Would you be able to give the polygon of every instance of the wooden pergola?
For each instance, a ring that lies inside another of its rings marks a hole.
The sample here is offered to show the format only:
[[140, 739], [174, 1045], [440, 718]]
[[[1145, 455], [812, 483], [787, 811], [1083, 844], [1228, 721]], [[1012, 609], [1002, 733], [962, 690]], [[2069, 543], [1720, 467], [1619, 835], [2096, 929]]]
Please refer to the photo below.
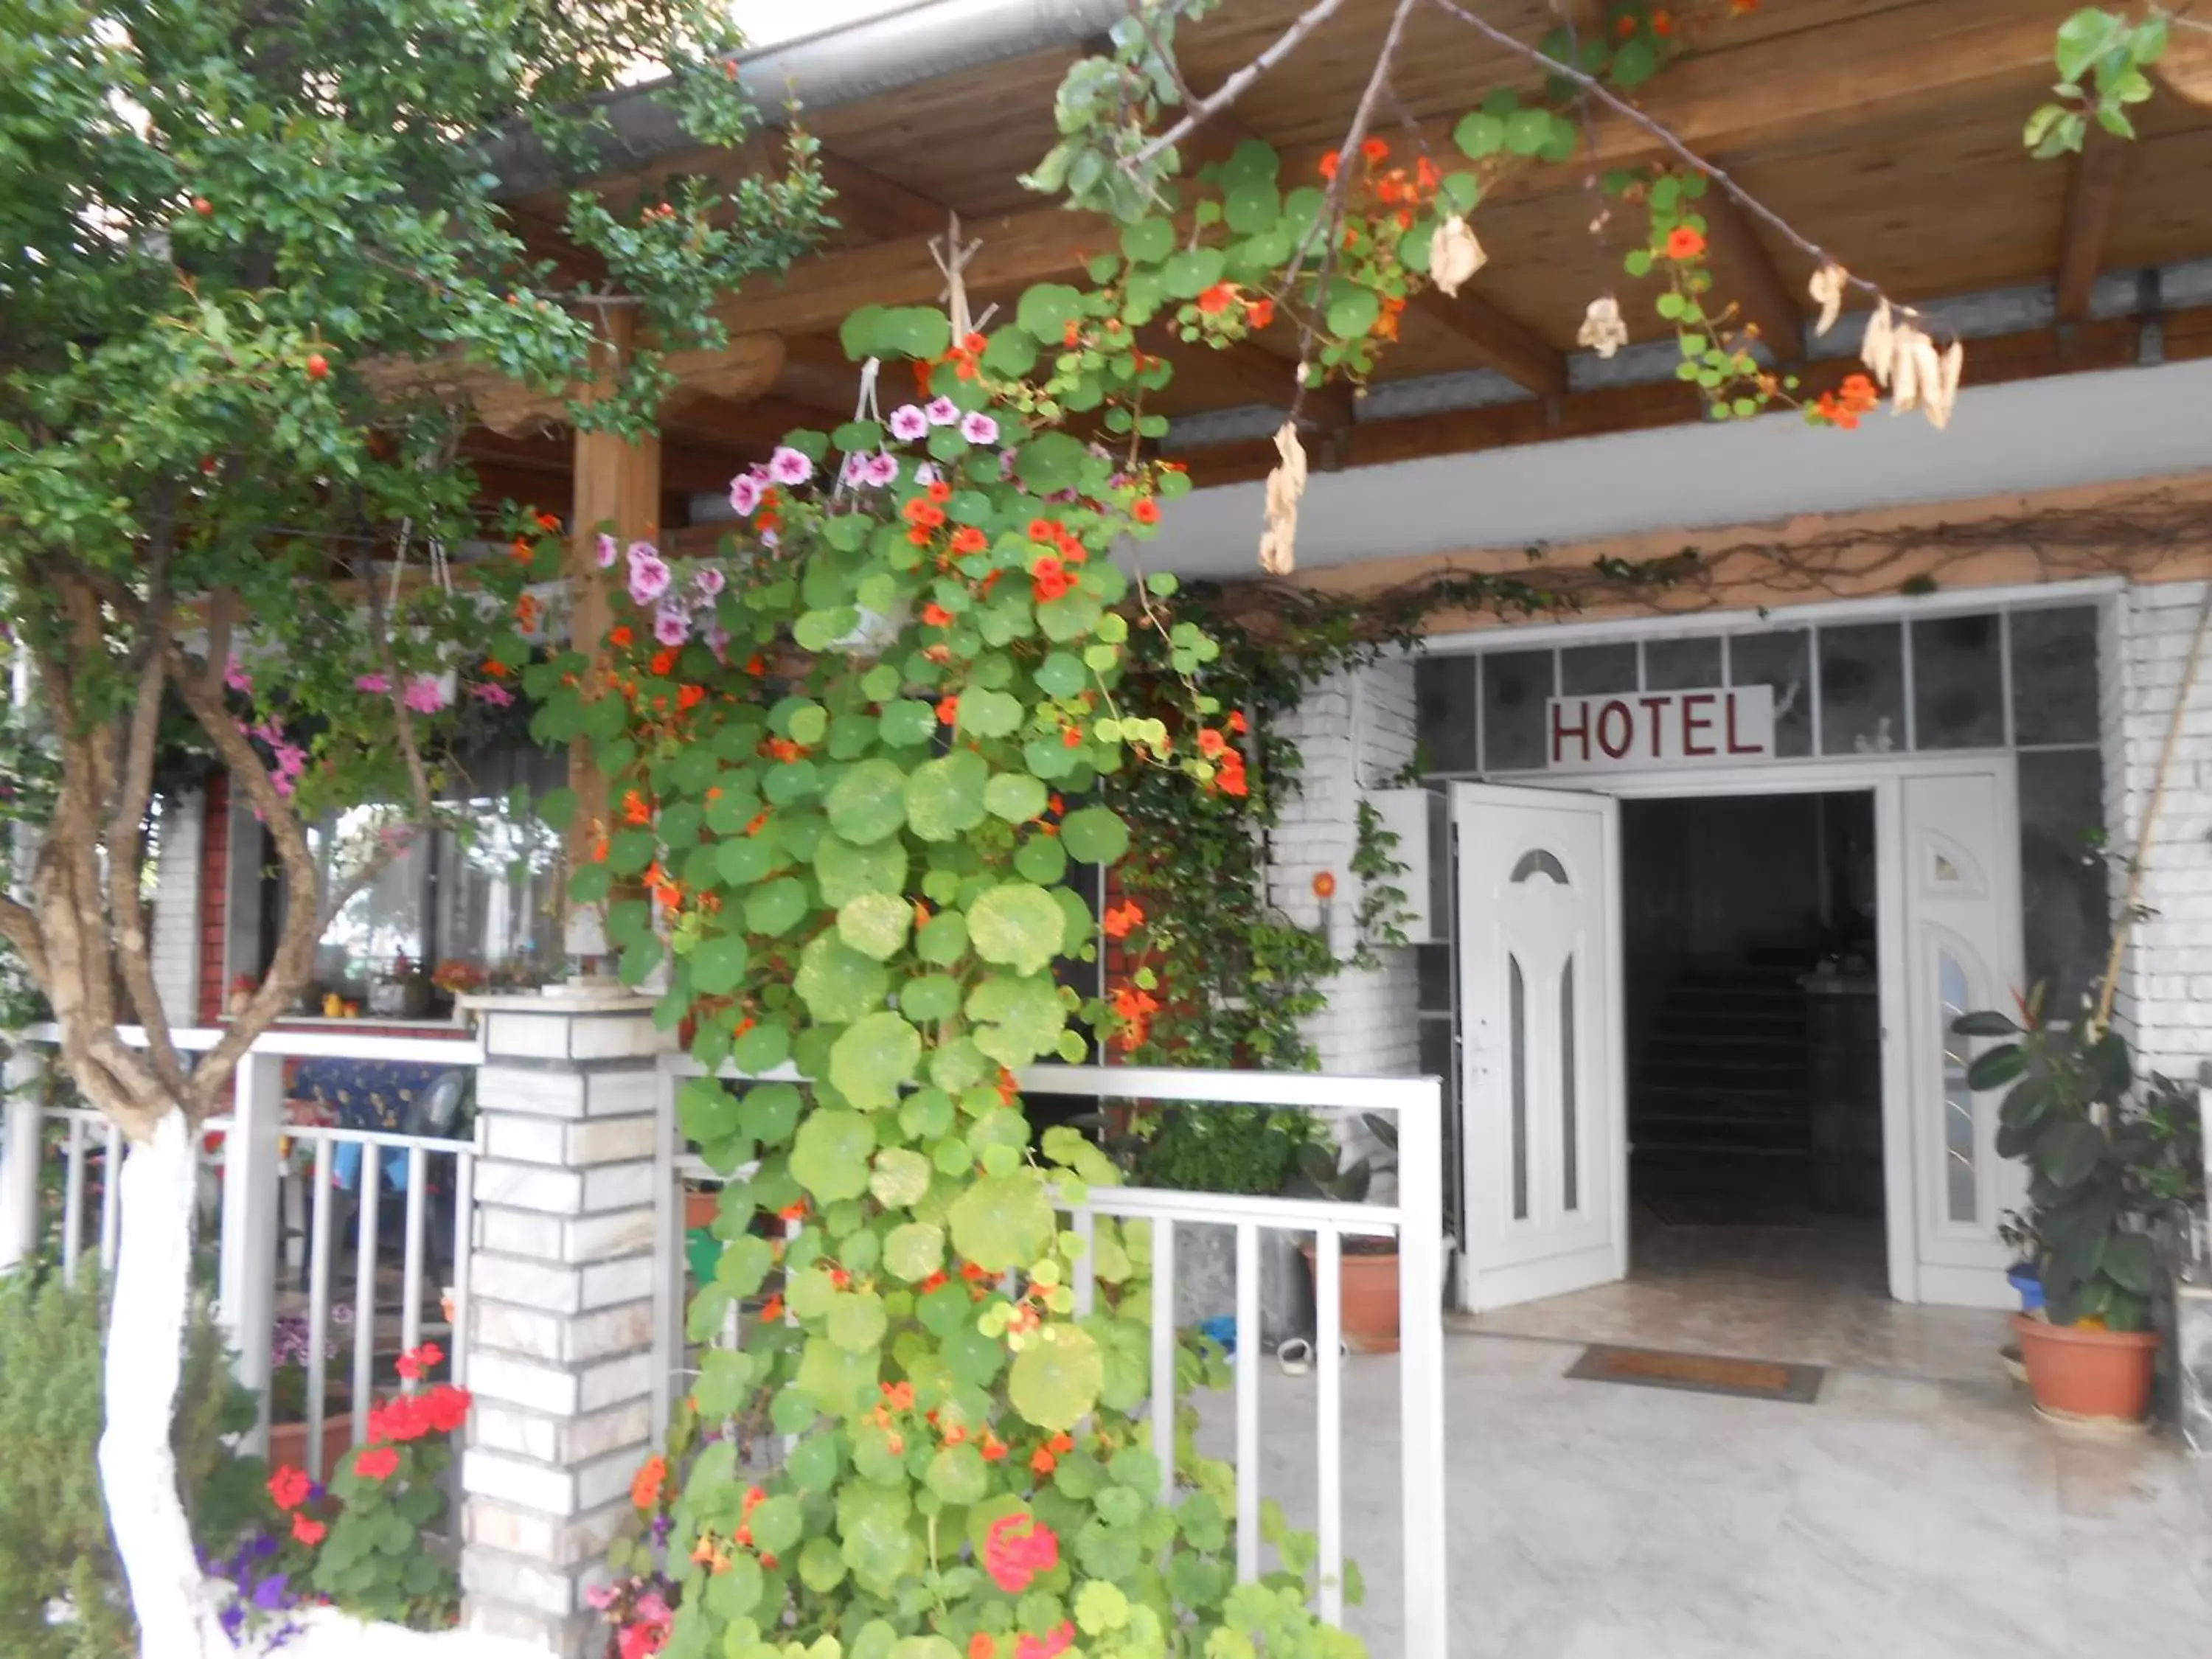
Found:
[[[2155, 273], [2212, 253], [2212, 110], [2161, 85], [2130, 144], [2096, 135], [2082, 156], [2037, 163], [2022, 149], [2021, 124], [2052, 81], [2052, 33], [2075, 0], [1771, 0], [1740, 13], [1729, 0], [1687, 0], [1678, 10], [1695, 48], [1639, 93], [1644, 107], [1808, 236], [1915, 303], [2013, 294], [1969, 345], [1970, 386], [2212, 354], [2212, 281], [2192, 307], [2163, 301]], [[784, 280], [747, 283], [717, 307], [732, 336], [726, 349], [686, 354], [657, 440], [636, 445], [564, 430], [550, 401], [490, 397], [467, 447], [489, 495], [568, 512], [580, 546], [599, 524], [705, 551], [717, 527], [689, 520], [689, 496], [718, 489], [788, 430], [849, 417], [858, 375], [835, 338], [841, 319], [857, 305], [931, 303], [944, 284], [931, 245], [955, 216], [981, 247], [965, 272], [972, 304], [1009, 303], [1030, 283], [1068, 277], [1113, 239], [1112, 227], [1032, 195], [1018, 180], [1053, 143], [1052, 98], [1073, 52], [1021, 58], [803, 116], [822, 146], [841, 228]], [[1626, 379], [1578, 372], [1574, 337], [1592, 295], [1619, 287], [1639, 340], [1651, 337], [1648, 313], [1619, 271], [1623, 234], [1593, 235], [1595, 172], [1661, 160], [1650, 134], [1599, 111], [1589, 155], [1563, 164], [1484, 164], [1486, 196], [1473, 218], [1491, 262], [1455, 301], [1429, 294], [1413, 306], [1373, 386], [1486, 369], [1498, 378], [1479, 401], [1398, 417], [1339, 386], [1305, 400], [1316, 466], [1346, 468], [1698, 420], [1697, 396], [1670, 378]], [[1200, 160], [1256, 134], [1283, 151], [1285, 178], [1308, 176], [1343, 132], [1391, 9], [1386, 0], [1352, 0], [1201, 137]], [[1449, 162], [1452, 124], [1494, 85], [1537, 86], [1529, 67], [1435, 9], [1422, 8], [1392, 88], [1396, 104], [1381, 131], [1405, 154], [1413, 137]], [[1719, 288], [1815, 392], [1856, 368], [1848, 356], [1808, 354], [1805, 258], [1713, 193], [1707, 201]], [[1158, 406], [1188, 431], [1192, 416], [1288, 405], [1297, 343], [1283, 325], [1224, 352], [1156, 339], [1178, 370]], [[1297, 0], [1231, 0], [1183, 39], [1182, 65], [1200, 94], [1246, 63], [1303, 9]], [[1218, 443], [1165, 442], [1201, 486], [1263, 475], [1274, 453], [1250, 421]], [[611, 196], [653, 195], [676, 173], [736, 177], [761, 155], [678, 150], [605, 183]], [[583, 281], [596, 273], [552, 231], [559, 202], [545, 196], [515, 204], [537, 246]], [[1484, 15], [1533, 43], [1559, 20], [1547, 0], [1490, 0]], [[2138, 272], [2120, 307], [2099, 277]]]

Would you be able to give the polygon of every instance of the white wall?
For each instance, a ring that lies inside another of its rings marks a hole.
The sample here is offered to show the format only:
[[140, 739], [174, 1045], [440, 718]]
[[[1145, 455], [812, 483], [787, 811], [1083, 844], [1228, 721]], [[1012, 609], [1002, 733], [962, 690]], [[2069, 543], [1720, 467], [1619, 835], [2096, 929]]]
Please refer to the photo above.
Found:
[[[2212, 643], [2209, 643], [2183, 714], [2183, 722], [2148, 846], [2142, 902], [2153, 913], [2136, 925], [2120, 980], [2117, 1018], [2137, 1048], [2139, 1068], [2190, 1079], [2200, 1060], [2212, 1057]], [[2107, 623], [2106, 642], [2112, 652], [2104, 702], [2107, 815], [2114, 849], [2130, 854], [2139, 843], [2191, 641], [2208, 599], [2205, 583], [2137, 586], [2121, 595]], [[2112, 878], [2114, 915], [2118, 913], [2125, 872], [2116, 867]]]
[[191, 1025], [196, 1017], [200, 937], [199, 903], [204, 797], [198, 792], [160, 804], [159, 846], [150, 946], [155, 983], [171, 1024]]
[[[1413, 665], [1401, 659], [1334, 676], [1276, 728], [1298, 743], [1304, 762], [1302, 793], [1286, 805], [1273, 838], [1268, 881], [1271, 901], [1295, 921], [1308, 927], [1321, 925], [1323, 908], [1313, 891], [1314, 878], [1325, 871], [1335, 877], [1336, 890], [1326, 910], [1329, 945], [1340, 958], [1356, 949], [1354, 919], [1360, 902], [1359, 884], [1349, 868], [1355, 845], [1357, 805], [1362, 791], [1383, 787], [1413, 757], [1415, 715]], [[1328, 1004], [1306, 1027], [1326, 1072], [1354, 1074], [1401, 1074], [1419, 1072], [1419, 1050], [1414, 952], [1402, 947], [1383, 951], [1378, 970], [1346, 969], [1323, 985]]]

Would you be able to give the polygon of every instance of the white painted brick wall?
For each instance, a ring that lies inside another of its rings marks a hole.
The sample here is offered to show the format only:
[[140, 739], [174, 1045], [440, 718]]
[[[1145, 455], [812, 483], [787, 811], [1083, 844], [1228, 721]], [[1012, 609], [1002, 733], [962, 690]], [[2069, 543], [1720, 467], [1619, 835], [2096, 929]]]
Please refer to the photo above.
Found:
[[164, 1010], [173, 1026], [193, 1024], [198, 1004], [200, 940], [199, 901], [204, 799], [198, 792], [161, 803], [158, 827], [159, 854], [156, 866], [150, 946], [155, 983]]
[[[1349, 870], [1357, 840], [1357, 805], [1363, 791], [1382, 787], [1412, 760], [1416, 739], [1413, 664], [1395, 660], [1335, 676], [1316, 689], [1277, 729], [1297, 743], [1304, 763], [1302, 793], [1285, 805], [1273, 841], [1268, 877], [1269, 899], [1295, 922], [1310, 927], [1326, 923], [1331, 949], [1341, 957], [1352, 951], [1360, 884]], [[1328, 1004], [1306, 1024], [1324, 1071], [1355, 1074], [1398, 1074], [1419, 1071], [1416, 967], [1410, 947], [1382, 951], [1383, 964], [1376, 970], [1347, 969], [1322, 986]], [[1326, 871], [1336, 878], [1335, 894], [1325, 908], [1313, 892], [1314, 878]]]
[[[2116, 1021], [2137, 1048], [2140, 1068], [2191, 1077], [2198, 1062], [2212, 1054], [2212, 647], [2209, 646], [2189, 696], [2146, 854], [2142, 902], [2153, 914], [2133, 930], [2116, 998]], [[2208, 598], [2205, 583], [2148, 585], [2130, 589], [2112, 607], [2100, 642], [2107, 664], [2100, 712], [2105, 750], [2107, 821], [2115, 850], [2125, 854], [2137, 848], [2190, 647]], [[2124, 870], [2116, 868], [2111, 878], [2114, 914], [2118, 915], [2125, 884]]]

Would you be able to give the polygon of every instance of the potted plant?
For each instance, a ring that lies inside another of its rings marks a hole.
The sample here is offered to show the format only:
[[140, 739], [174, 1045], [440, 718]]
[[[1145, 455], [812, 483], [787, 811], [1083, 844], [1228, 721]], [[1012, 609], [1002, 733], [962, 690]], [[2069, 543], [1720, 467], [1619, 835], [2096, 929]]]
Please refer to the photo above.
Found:
[[[1342, 1336], [1346, 1346], [1359, 1352], [1395, 1352], [1401, 1342], [1398, 1248], [1395, 1237], [1346, 1237], [1341, 1241], [1340, 1281]], [[1346, 1204], [1364, 1202], [1376, 1176], [1395, 1171], [1395, 1157], [1358, 1156], [1324, 1140], [1301, 1147], [1297, 1188]], [[1363, 1114], [1362, 1124], [1386, 1153], [1395, 1155], [1398, 1145], [1394, 1121], [1376, 1114]], [[1316, 1264], [1316, 1247], [1304, 1247], [1310, 1267]]]
[[489, 980], [484, 968], [465, 957], [442, 960], [431, 975], [431, 987], [445, 999], [449, 1013], [454, 1012], [460, 998], [483, 992]]
[[369, 988], [368, 1002], [371, 1013], [387, 1018], [416, 1018], [428, 1012], [431, 985], [420, 967], [403, 952], [395, 957], [388, 972]]
[[[311, 1352], [307, 1316], [297, 1313], [278, 1316], [271, 1328], [270, 1417], [268, 1462], [271, 1467], [294, 1466], [304, 1468], [319, 1480], [352, 1443], [351, 1390], [343, 1380], [326, 1373], [325, 1412], [319, 1446], [311, 1449], [307, 1408], [308, 1362]], [[324, 1353], [326, 1367], [337, 1358], [339, 1345], [335, 1331], [325, 1334]], [[330, 1314], [333, 1325], [343, 1326], [351, 1320], [351, 1309], [333, 1304]]]
[[2002, 1157], [2024, 1158], [2030, 1172], [2028, 1211], [2009, 1236], [2019, 1244], [2032, 1240], [2042, 1306], [2013, 1316], [2027, 1380], [2039, 1411], [2058, 1421], [2139, 1423], [2148, 1412], [2160, 1338], [2152, 1316], [2161, 1268], [2151, 1227], [2159, 1205], [2145, 1180], [2160, 1158], [2124, 1040], [2109, 1030], [2045, 1023], [2033, 999], [2024, 1007], [2025, 1026], [1998, 1012], [1968, 1012], [1953, 1024], [1960, 1036], [2003, 1038], [1973, 1060], [1967, 1079], [1977, 1091], [2006, 1086], [1996, 1149]]

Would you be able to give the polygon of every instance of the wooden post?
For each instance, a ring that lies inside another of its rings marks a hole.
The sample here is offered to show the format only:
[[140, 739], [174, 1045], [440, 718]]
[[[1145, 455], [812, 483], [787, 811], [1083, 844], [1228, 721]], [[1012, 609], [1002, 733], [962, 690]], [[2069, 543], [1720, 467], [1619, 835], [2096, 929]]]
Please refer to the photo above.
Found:
[[[597, 551], [599, 534], [611, 534], [623, 549], [635, 540], [659, 541], [661, 448], [657, 433], [630, 441], [613, 433], [578, 431], [574, 434], [571, 533], [565, 573], [569, 590], [572, 641], [594, 659], [582, 690], [587, 700], [607, 694], [609, 675], [601, 645], [611, 623], [613, 595], [623, 579], [625, 562], [620, 556], [612, 568], [601, 569]], [[611, 828], [606, 783], [592, 758], [588, 739], [578, 738], [570, 744], [568, 780], [579, 804], [567, 837], [572, 870], [589, 857], [600, 836]], [[629, 349], [635, 319], [633, 308], [611, 310], [607, 319], [603, 359], [611, 374]], [[594, 927], [583, 940], [571, 933], [570, 953], [598, 935]], [[599, 941], [581, 954], [599, 956], [606, 947]]]

